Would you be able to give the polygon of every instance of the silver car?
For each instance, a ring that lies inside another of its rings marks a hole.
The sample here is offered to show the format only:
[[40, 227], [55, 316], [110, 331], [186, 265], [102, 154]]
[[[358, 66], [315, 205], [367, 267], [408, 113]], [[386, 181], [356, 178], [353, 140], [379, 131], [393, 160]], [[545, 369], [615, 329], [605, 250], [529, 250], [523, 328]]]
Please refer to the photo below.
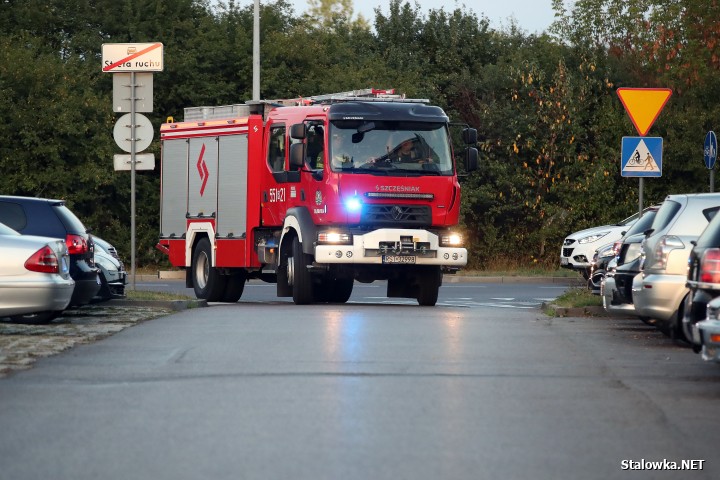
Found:
[[12, 321], [36, 324], [47, 323], [59, 315], [69, 305], [75, 284], [69, 273], [69, 257], [67, 245], [64, 240], [33, 236], [24, 236], [0, 222], [0, 317], [9, 317]]
[[674, 338], [684, 339], [682, 324], [682, 308], [683, 302], [689, 291], [686, 285], [689, 254], [693, 246], [691, 242], [698, 238], [720, 207], [720, 193], [706, 193], [704, 194], [679, 194], [666, 197], [642, 243], [641, 281], [637, 278], [633, 285], [632, 297], [637, 315], [657, 320], [655, 325], [664, 333]]

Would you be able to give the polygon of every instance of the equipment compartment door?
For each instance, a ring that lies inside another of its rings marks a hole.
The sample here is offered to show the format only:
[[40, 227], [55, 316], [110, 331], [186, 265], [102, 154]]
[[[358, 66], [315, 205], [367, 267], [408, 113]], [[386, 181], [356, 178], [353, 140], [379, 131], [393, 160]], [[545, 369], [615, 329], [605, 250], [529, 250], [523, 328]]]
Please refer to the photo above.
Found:
[[189, 187], [188, 212], [191, 217], [210, 217], [217, 213], [218, 149], [218, 137], [190, 138], [188, 169], [188, 183]]

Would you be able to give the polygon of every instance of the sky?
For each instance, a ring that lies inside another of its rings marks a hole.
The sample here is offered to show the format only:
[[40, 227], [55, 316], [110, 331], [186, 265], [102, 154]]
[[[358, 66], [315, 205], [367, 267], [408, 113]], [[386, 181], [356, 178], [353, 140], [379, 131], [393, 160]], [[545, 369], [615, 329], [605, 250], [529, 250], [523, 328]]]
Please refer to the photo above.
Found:
[[[420, 5], [420, 10], [425, 13], [432, 9], [437, 9], [444, 7], [446, 11], [451, 11], [465, 3], [467, 10], [472, 11], [478, 15], [487, 17], [490, 21], [490, 27], [497, 29], [509, 25], [511, 16], [520, 28], [529, 33], [540, 33], [548, 28], [555, 18], [551, 0], [409, 0], [409, 4], [414, 5], [415, 1]], [[354, 14], [361, 14], [372, 23], [375, 8], [380, 7], [383, 13], [387, 13], [389, 9], [387, 0], [354, 0]], [[307, 0], [288, 0], [294, 7], [297, 13], [305, 12], [307, 5]]]

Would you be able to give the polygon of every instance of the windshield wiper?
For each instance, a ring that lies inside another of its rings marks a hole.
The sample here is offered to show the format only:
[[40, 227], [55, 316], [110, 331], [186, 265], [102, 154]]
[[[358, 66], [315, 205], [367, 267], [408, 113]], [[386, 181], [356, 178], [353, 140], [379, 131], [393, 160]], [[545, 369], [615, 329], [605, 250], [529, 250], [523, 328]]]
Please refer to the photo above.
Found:
[[386, 176], [388, 175], [388, 169], [383, 169], [363, 167], [356, 167], [351, 169], [343, 169], [343, 172], [363, 173], [367, 173], [375, 175]]

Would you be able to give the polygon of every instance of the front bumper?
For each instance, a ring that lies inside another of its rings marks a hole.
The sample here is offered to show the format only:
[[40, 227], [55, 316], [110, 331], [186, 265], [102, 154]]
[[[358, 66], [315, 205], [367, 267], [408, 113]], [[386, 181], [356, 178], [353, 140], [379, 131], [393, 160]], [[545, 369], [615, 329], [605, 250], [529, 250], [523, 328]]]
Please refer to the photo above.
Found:
[[352, 235], [352, 245], [321, 244], [315, 246], [315, 261], [320, 264], [332, 264], [401, 265], [405, 264], [461, 267], [467, 265], [467, 252], [466, 248], [450, 247], [440, 247], [438, 235], [425, 230], [405, 229], [379, 229], [362, 235]]
[[720, 320], [714, 320], [706, 319], [693, 325], [693, 337], [697, 337], [702, 343], [702, 358], [707, 361], [720, 362], [720, 341], [713, 341], [712, 337], [720, 335]]
[[678, 310], [683, 299], [688, 292], [686, 285], [687, 277], [683, 275], [659, 274], [651, 274], [644, 277], [641, 282], [635, 281], [633, 287], [633, 297], [636, 313], [641, 316], [664, 321], [671, 320]]

